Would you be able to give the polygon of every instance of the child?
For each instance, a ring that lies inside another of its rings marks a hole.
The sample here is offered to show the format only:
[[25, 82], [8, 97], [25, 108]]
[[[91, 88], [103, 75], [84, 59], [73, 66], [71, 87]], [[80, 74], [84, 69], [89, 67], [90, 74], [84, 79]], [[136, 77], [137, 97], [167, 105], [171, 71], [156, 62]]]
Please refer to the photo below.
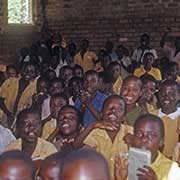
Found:
[[103, 103], [106, 98], [106, 95], [102, 93], [101, 94], [98, 90], [99, 77], [97, 72], [93, 70], [90, 70], [85, 73], [83, 89], [81, 93], [79, 98], [75, 101], [75, 107], [80, 110], [83, 115], [83, 122], [84, 127], [86, 127], [94, 121], [98, 119], [101, 119], [99, 111], [101, 111]]
[[41, 126], [42, 128], [41, 122], [41, 118], [40, 113], [36, 111], [33, 109], [23, 109], [17, 116], [17, 130], [20, 138], [15, 141], [14, 141], [11, 143], [6, 147], [6, 151], [11, 150], [21, 150], [27, 154], [27, 155], [33, 159], [40, 158], [44, 159], [45, 158], [50, 155], [56, 152], [58, 152], [57, 151], [53, 144], [50, 143], [40, 138], [39, 137], [41, 133]]
[[157, 89], [157, 82], [155, 78], [152, 76], [147, 74], [140, 77], [140, 78], [142, 82], [143, 86], [142, 87], [142, 94], [138, 102], [138, 104], [142, 107], [145, 112], [151, 112], [155, 110], [156, 108], [157, 110], [157, 99], [155, 95], [155, 93]]
[[3, 180], [7, 179], [8, 180], [22, 179], [27, 180], [34, 180], [35, 178], [35, 169], [31, 159], [24, 153], [19, 151], [9, 151], [0, 155], [0, 179]]
[[70, 95], [69, 99], [69, 103], [70, 105], [74, 105], [75, 102], [77, 98], [78, 98], [83, 85], [83, 79], [79, 77], [75, 77], [77, 76], [73, 77], [69, 80], [68, 88], [69, 92], [69, 97]]
[[159, 69], [155, 68], [152, 67], [152, 65], [154, 62], [154, 56], [153, 54], [149, 52], [150, 53], [146, 53], [144, 56], [143, 61], [143, 66], [142, 66], [139, 68], [135, 69], [134, 75], [138, 77], [142, 76], [144, 74], [149, 74], [151, 75], [158, 81], [162, 80], [161, 73]]
[[163, 152], [167, 157], [172, 158], [174, 148], [178, 141], [178, 134], [177, 132], [178, 124], [180, 120], [180, 108], [177, 108], [176, 105], [179, 99], [178, 92], [178, 86], [177, 82], [171, 80], [167, 80], [160, 84], [159, 95], [160, 109], [159, 109], [153, 113], [161, 118], [164, 124], [165, 130], [165, 140], [164, 138], [165, 145], [163, 151]]
[[50, 114], [50, 97], [55, 94], [59, 94], [64, 93], [64, 83], [62, 79], [58, 78], [55, 78], [50, 81], [49, 82], [49, 86], [48, 93], [49, 95], [47, 99], [45, 99], [42, 105], [42, 120], [47, 119]]
[[65, 159], [63, 164], [62, 173], [62, 179], [65, 180], [81, 180], [79, 179], [86, 180], [96, 180], [94, 179], [103, 180], [110, 180], [110, 178], [108, 166], [106, 161], [103, 156], [99, 154], [92, 150], [86, 149], [80, 149], [75, 151], [74, 151], [69, 154], [68, 155]]
[[9, 65], [7, 66], [6, 67], [6, 77], [8, 80], [11, 76], [13, 78], [14, 77], [18, 77], [18, 73], [17, 68], [13, 65]]
[[83, 68], [79, 65], [77, 64], [76, 63], [72, 69], [73, 69], [73, 75], [79, 77], [83, 78], [84, 74]]
[[[130, 144], [133, 146], [137, 148], [144, 148], [150, 151], [151, 153], [151, 163], [150, 167], [146, 166], [140, 169], [137, 175], [138, 179], [139, 179], [146, 180], [144, 179], [154, 180], [158, 179], [159, 180], [179, 180], [180, 178], [180, 170], [177, 164], [164, 156], [159, 150], [160, 149], [161, 149], [164, 143], [164, 126], [162, 120], [156, 116], [150, 114], [146, 114], [141, 116], [136, 120], [134, 127], [133, 144]], [[125, 180], [126, 178], [127, 177], [122, 178], [121, 174], [117, 175], [116, 180]], [[120, 168], [120, 173], [122, 172]], [[117, 165], [116, 163], [116, 167], [118, 167]]]
[[139, 106], [138, 105], [137, 103], [142, 93], [142, 83], [140, 79], [134, 76], [130, 76], [125, 79], [124, 80], [122, 85], [121, 94], [124, 99], [126, 103], [127, 108], [126, 111], [127, 111], [126, 116], [127, 124], [133, 126], [137, 117], [138, 117], [143, 113], [143, 109]]
[[62, 107], [68, 104], [68, 100], [67, 97], [62, 94], [54, 94], [56, 95], [52, 95], [50, 99], [50, 116], [46, 119], [43, 121], [44, 127], [43, 125], [42, 133], [41, 137], [44, 139], [48, 139], [49, 137], [54, 131], [57, 127], [57, 119], [59, 111]]
[[82, 126], [82, 120], [80, 112], [73, 106], [65, 105], [67, 106], [62, 107], [58, 114], [57, 123], [57, 127], [54, 132], [54, 137], [56, 137], [56, 142], [54, 143], [57, 149], [63, 151], [67, 152], [72, 150], [73, 148], [74, 150], [73, 143], [77, 136], [78, 136]]
[[102, 120], [104, 121], [98, 121], [93, 123], [86, 129], [82, 132], [76, 140], [75, 145], [76, 145], [81, 142], [85, 139], [83, 143], [84, 144], [96, 149], [96, 151], [100, 153], [104, 156], [108, 163], [109, 169], [110, 169], [111, 179], [114, 179], [114, 163], [115, 157], [121, 153], [125, 153], [129, 150], [128, 149], [127, 145], [124, 143], [123, 139], [124, 135], [133, 131], [133, 128], [127, 125], [122, 124], [123, 118], [125, 114], [125, 112], [126, 106], [124, 101], [123, 98], [117, 95], [113, 95], [108, 97], [105, 101], [103, 105], [102, 116]]
[[110, 63], [107, 69], [108, 74], [109, 72], [109, 77], [113, 85], [113, 89], [114, 93], [119, 95], [121, 90], [122, 83], [121, 70], [121, 65], [117, 62], [113, 62], [111, 63]]
[[54, 79], [57, 78], [56, 73], [54, 70], [50, 69], [48, 69], [43, 75], [48, 81], [49, 79], [49, 81]]

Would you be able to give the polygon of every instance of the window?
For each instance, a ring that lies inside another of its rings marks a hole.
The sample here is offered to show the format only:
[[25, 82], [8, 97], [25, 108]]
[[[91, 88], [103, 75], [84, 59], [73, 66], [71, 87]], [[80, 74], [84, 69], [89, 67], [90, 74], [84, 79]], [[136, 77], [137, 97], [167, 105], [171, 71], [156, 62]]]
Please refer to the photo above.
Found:
[[31, 24], [33, 23], [32, 14], [32, 0], [8, 0], [8, 24]]

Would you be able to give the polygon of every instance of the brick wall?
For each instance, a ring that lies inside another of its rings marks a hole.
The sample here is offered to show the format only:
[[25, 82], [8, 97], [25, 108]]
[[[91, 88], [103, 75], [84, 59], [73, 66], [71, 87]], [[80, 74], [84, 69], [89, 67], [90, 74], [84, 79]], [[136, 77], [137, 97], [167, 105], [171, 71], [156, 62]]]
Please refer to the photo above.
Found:
[[[107, 39], [114, 41], [116, 45], [120, 43], [119, 40], [126, 40], [126, 44], [131, 48], [138, 45], [140, 33], [147, 32], [151, 35], [152, 46], [159, 50], [160, 54], [159, 42], [162, 35], [166, 29], [166, 27], [171, 27], [176, 34], [180, 31], [180, 0], [98, 0], [48, 0], [47, 7], [47, 17], [50, 28], [55, 31], [60, 31], [67, 41], [72, 40], [78, 42], [81, 38], [86, 38], [90, 39], [91, 49], [96, 50], [103, 46]], [[12, 60], [11, 58], [23, 44], [28, 44], [36, 38], [36, 31], [40, 30], [41, 23], [41, 19], [39, 1], [41, 0], [36, 0], [36, 27], [32, 30], [19, 32], [17, 36], [16, 28], [10, 35], [0, 35], [0, 60], [8, 61]], [[3, 5], [1, 0], [0, 3], [0, 26], [3, 20]]]

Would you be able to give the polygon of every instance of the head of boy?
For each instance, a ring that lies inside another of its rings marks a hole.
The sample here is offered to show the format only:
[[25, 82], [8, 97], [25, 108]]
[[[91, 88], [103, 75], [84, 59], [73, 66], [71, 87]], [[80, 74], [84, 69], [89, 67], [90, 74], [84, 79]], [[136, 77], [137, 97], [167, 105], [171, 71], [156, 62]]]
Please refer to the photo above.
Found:
[[114, 45], [112, 41], [107, 41], [105, 45], [105, 48], [108, 53], [110, 52], [111, 53], [114, 47]]
[[68, 51], [70, 55], [74, 56], [76, 52], [76, 44], [72, 42], [73, 43], [68, 44]]
[[135, 105], [142, 93], [141, 94], [142, 87], [142, 83], [140, 79], [138, 77], [134, 76], [130, 76], [125, 79], [124, 79], [121, 91], [121, 94], [125, 101], [127, 106], [130, 105]]
[[165, 72], [166, 70], [166, 76], [167, 74], [166, 79], [171, 80], [176, 80], [178, 75], [179, 75], [179, 68], [177, 63], [175, 62], [169, 62], [166, 67]]
[[86, 39], [84, 39], [82, 40], [80, 45], [81, 49], [82, 52], [86, 52], [88, 50], [89, 46], [89, 41]]
[[41, 74], [43, 75], [50, 69], [50, 65], [49, 61], [45, 60], [41, 63]]
[[110, 96], [104, 101], [102, 113], [103, 120], [111, 122], [115, 122], [119, 123], [120, 122], [121, 124], [122, 119], [125, 114], [126, 110], [126, 107], [125, 102], [121, 96], [116, 95], [112, 95]]
[[49, 83], [49, 91], [48, 89], [50, 96], [51, 94], [51, 96], [55, 94], [59, 94], [64, 92], [64, 85], [65, 87], [63, 80], [59, 78], [56, 78], [52, 79]]
[[142, 82], [143, 86], [142, 87], [142, 93], [147, 102], [152, 102], [153, 100], [153, 96], [157, 88], [157, 83], [156, 79], [152, 76], [148, 74], [146, 74], [140, 77], [140, 78]]
[[150, 38], [148, 34], [145, 33], [141, 35], [140, 41], [141, 47], [144, 47], [145, 48], [149, 46], [150, 42]]
[[176, 110], [176, 106], [178, 99], [179, 101], [178, 89], [178, 85], [176, 81], [170, 80], [166, 80], [160, 84], [159, 93], [159, 99], [161, 107], [163, 112], [170, 113], [174, 112]]
[[39, 77], [37, 81], [36, 88], [36, 90], [38, 94], [41, 93], [47, 94], [48, 90], [48, 80], [47, 79], [43, 77]]
[[153, 163], [158, 155], [158, 153], [159, 149], [163, 147], [164, 143], [164, 125], [161, 119], [158, 117], [154, 115], [150, 114], [143, 114], [145, 115], [141, 115], [136, 121], [134, 127], [134, 141], [135, 147], [140, 148], [144, 148], [150, 151], [152, 156], [152, 161]]
[[41, 116], [39, 112], [38, 111], [31, 108], [29, 108], [21, 111], [17, 116], [17, 128], [19, 135], [22, 140], [23, 141], [27, 143], [32, 144], [36, 143], [41, 133], [41, 126], [42, 128], [41, 121]]
[[60, 133], [64, 136], [68, 136], [72, 135], [76, 133], [80, 130], [80, 128], [82, 125], [82, 118], [80, 112], [73, 106], [67, 105], [63, 107], [62, 107], [58, 114], [58, 118], [57, 119], [59, 126]]
[[115, 82], [117, 80], [121, 73], [121, 65], [117, 62], [111, 62], [108, 67], [108, 71], [109, 75], [113, 82]]
[[24, 63], [22, 68], [21, 71], [21, 75], [24, 80], [29, 81], [33, 79], [37, 76], [38, 71], [38, 67], [34, 64], [29, 62], [28, 63]]
[[65, 66], [64, 65], [60, 71], [60, 76], [64, 81], [68, 81], [73, 75], [73, 71], [71, 67], [68, 65]]
[[63, 157], [62, 156], [60, 153], [55, 153], [57, 154], [54, 154], [46, 158], [41, 165], [38, 175], [37, 180], [59, 180], [60, 178], [62, 166]]
[[17, 77], [18, 74], [17, 69], [14, 65], [8, 65], [6, 68], [6, 72], [7, 78], [16, 77]]
[[56, 78], [56, 72], [54, 70], [50, 69], [49, 69], [44, 73], [44, 77], [49, 80], [52, 80]]
[[85, 90], [87, 91], [91, 94], [97, 93], [96, 92], [98, 88], [99, 78], [99, 76], [97, 72], [93, 70], [90, 70], [86, 72], [84, 78], [84, 85], [83, 85]]
[[75, 64], [73, 68], [73, 75], [79, 77], [81, 77], [82, 78], [84, 74], [83, 68], [79, 65], [77, 64]]
[[68, 99], [65, 95], [61, 94], [54, 94], [56, 95], [52, 95], [50, 101], [50, 111], [52, 118], [55, 118], [55, 120], [58, 116], [58, 114], [61, 108], [66, 105], [68, 104]]
[[103, 180], [110, 180], [110, 178], [108, 166], [106, 161], [103, 156], [92, 150], [84, 149], [80, 149], [70, 153], [65, 159], [63, 164], [62, 173], [62, 179], [65, 180], [81, 180], [79, 179], [86, 180], [94, 180], [98, 179]]
[[107, 52], [103, 52], [105, 53], [100, 57], [99, 58], [101, 63], [101, 67], [102, 66], [104, 70], [106, 70], [111, 62], [111, 58], [109, 54]]
[[21, 151], [8, 151], [0, 155], [0, 179], [5, 180], [20, 180], [18, 179], [25, 180], [35, 180], [35, 169], [33, 165], [32, 160], [25, 154]]
[[146, 68], [149, 69], [151, 68], [153, 63], [154, 63], [154, 55], [151, 53], [149, 52], [145, 54], [143, 58], [143, 63], [145, 70]]
[[69, 82], [68, 87], [70, 96], [77, 97], [80, 92], [80, 90], [81, 90], [83, 85], [83, 81], [82, 78], [78, 77], [72, 77]]

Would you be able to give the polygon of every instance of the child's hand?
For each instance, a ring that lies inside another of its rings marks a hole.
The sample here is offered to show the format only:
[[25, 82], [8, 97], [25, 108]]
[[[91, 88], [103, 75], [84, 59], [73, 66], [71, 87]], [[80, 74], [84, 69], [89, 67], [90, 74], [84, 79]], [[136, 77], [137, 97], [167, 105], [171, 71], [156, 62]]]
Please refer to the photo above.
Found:
[[116, 157], [114, 167], [114, 176], [115, 180], [126, 180], [126, 179], [128, 175], [128, 160], [124, 158], [118, 157]]
[[88, 91], [82, 90], [81, 94], [80, 95], [80, 101], [83, 103], [81, 104], [87, 105], [91, 100], [91, 95]]
[[98, 121], [96, 122], [95, 122], [93, 126], [94, 126], [94, 128], [104, 129], [107, 130], [114, 131], [118, 129], [120, 125], [119, 124], [115, 122], [102, 121]]
[[135, 138], [133, 134], [127, 133], [123, 138], [124, 142], [129, 146], [127, 147], [133, 147], [134, 145], [134, 138]]
[[157, 178], [156, 174], [152, 168], [148, 166], [144, 166], [144, 168], [142, 168], [138, 169], [139, 173], [137, 175], [138, 179], [141, 180], [157, 180]]

